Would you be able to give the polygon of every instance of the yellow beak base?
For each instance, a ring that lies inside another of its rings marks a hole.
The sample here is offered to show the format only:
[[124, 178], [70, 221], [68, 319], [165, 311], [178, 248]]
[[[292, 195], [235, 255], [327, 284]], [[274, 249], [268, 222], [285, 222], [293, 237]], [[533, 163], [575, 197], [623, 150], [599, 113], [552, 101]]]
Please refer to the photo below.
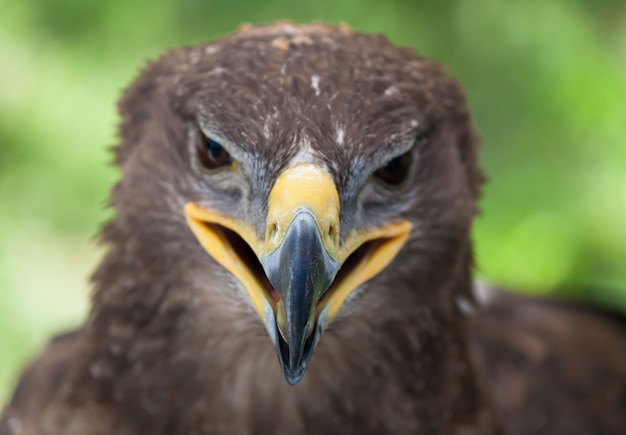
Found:
[[324, 169], [312, 164], [302, 164], [284, 171], [276, 181], [269, 195], [265, 234], [259, 236], [252, 226], [220, 212], [206, 209], [193, 202], [186, 204], [184, 210], [189, 226], [206, 252], [238, 279], [247, 291], [260, 318], [265, 322], [270, 306], [276, 319], [277, 307], [281, 301], [258, 264], [252, 265], [237, 243], [233, 243], [233, 233], [253, 251], [261, 265], [272, 253], [281, 248], [296, 216], [303, 211], [310, 213], [315, 223], [324, 249], [330, 258], [336, 261], [340, 269], [330, 287], [314, 301], [316, 317], [325, 311], [324, 320], [326, 324], [336, 315], [347, 298], [356, 288], [382, 271], [394, 258], [408, 239], [412, 226], [408, 221], [392, 222], [376, 228], [364, 230], [352, 230], [341, 243], [339, 215], [340, 199], [332, 177]]

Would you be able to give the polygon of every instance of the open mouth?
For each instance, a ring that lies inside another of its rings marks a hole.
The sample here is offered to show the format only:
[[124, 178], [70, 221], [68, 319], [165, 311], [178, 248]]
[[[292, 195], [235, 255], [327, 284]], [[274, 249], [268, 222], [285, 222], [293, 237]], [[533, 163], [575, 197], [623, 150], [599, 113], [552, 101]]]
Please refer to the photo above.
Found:
[[[343, 262], [331, 284], [320, 296], [315, 305], [315, 311], [317, 315], [334, 299], [336, 293], [341, 292], [347, 297], [353, 288], [348, 289], [344, 283], [348, 281], [361, 283], [377, 273], [373, 271], [368, 271], [368, 262], [378, 260], [376, 253], [387, 248], [393, 248], [393, 245], [403, 241], [401, 231], [400, 234], [385, 237], [373, 238], [364, 242], [350, 253]], [[252, 247], [235, 231], [223, 225], [199, 220], [198, 224], [204, 227], [204, 231], [214, 234], [228, 251], [235, 257], [237, 264], [246, 269], [245, 275], [253, 277], [256, 282], [258, 289], [262, 291], [265, 299], [269, 302], [275, 311], [277, 306], [282, 300], [281, 296], [271, 283], [265, 272], [261, 263]], [[362, 275], [365, 270], [367, 278]], [[236, 272], [230, 271], [237, 276]]]
[[270, 193], [265, 234], [259, 235], [253, 225], [217, 211], [205, 208], [191, 201], [184, 206], [188, 224], [202, 246], [218, 263], [235, 276], [246, 290], [257, 313], [264, 323], [277, 352], [287, 381], [293, 385], [300, 380], [311, 356], [326, 326], [330, 322], [353, 291], [384, 269], [404, 245], [412, 228], [408, 221], [386, 223], [378, 227], [366, 229], [353, 229], [340, 240], [339, 233], [339, 197], [331, 177], [323, 170], [313, 165], [304, 164], [287, 170], [279, 177]]
[[[238, 263], [242, 265], [256, 281], [259, 289], [263, 291], [265, 297], [275, 312], [278, 304], [282, 302], [281, 296], [272, 285], [252, 247], [236, 232], [222, 225], [206, 222], [199, 223], [205, 227], [205, 231], [213, 233], [230, 252], [237, 257]], [[394, 243], [393, 239], [387, 237], [366, 241], [349, 255], [343, 263], [331, 284], [321, 295], [315, 305], [316, 319], [335, 293], [342, 288], [341, 284], [357, 270], [365, 266], [367, 262], [377, 250], [387, 243]], [[310, 335], [314, 328], [309, 331]], [[282, 333], [277, 334], [282, 337]]]
[[[204, 222], [207, 231], [214, 232], [222, 241], [225, 245], [230, 246], [231, 250], [239, 259], [241, 264], [247, 268], [252, 276], [254, 276], [258, 282], [260, 288], [264, 290], [267, 298], [275, 309], [277, 303], [281, 301], [281, 296], [271, 284], [259, 260], [250, 246], [234, 231], [224, 226]], [[317, 314], [321, 311], [326, 303], [340, 286], [341, 282], [370, 258], [375, 251], [387, 243], [393, 243], [394, 240], [389, 238], [381, 238], [367, 241], [351, 253], [340, 268], [330, 286], [322, 293], [315, 306]]]
[[[285, 376], [290, 384], [295, 384], [301, 379], [314, 350], [326, 326], [349, 295], [362, 283], [380, 271], [390, 260], [388, 251], [392, 249], [394, 256], [406, 237], [406, 225], [398, 224], [355, 236], [347, 237], [345, 246], [352, 252], [347, 252], [331, 282], [311, 302], [310, 306], [303, 308], [303, 316], [309, 316], [309, 321], [302, 332], [300, 345], [294, 349], [292, 335], [285, 310], [286, 300], [272, 284], [255, 250], [239, 233], [246, 234], [246, 230], [230, 228], [222, 224], [207, 220], [207, 213], [198, 208], [194, 212], [201, 212], [203, 219], [191, 216], [195, 213], [188, 213], [190, 224], [200, 239], [211, 239], [211, 246], [206, 250], [243, 283], [264, 320], [270, 336], [273, 340]], [[291, 296], [287, 292], [286, 299]]]

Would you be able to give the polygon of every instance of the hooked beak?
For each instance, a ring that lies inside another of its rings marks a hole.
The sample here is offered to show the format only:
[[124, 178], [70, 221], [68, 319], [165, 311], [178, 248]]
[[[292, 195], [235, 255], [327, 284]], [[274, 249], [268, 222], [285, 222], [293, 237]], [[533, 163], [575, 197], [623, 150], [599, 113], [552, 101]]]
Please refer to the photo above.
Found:
[[283, 370], [288, 381], [293, 384], [301, 378], [311, 355], [312, 347], [310, 337], [315, 325], [315, 308], [320, 297], [332, 282], [339, 268], [337, 260], [330, 255], [323, 245], [315, 216], [309, 210], [305, 209], [295, 215], [284, 237], [275, 251], [263, 257], [261, 262], [271, 284], [280, 296], [276, 306], [276, 321], [281, 340], [277, 349]]
[[287, 382], [294, 386], [302, 378], [312, 354], [326, 326], [337, 313], [346, 299], [357, 287], [377, 274], [389, 264], [407, 240], [412, 227], [408, 221], [401, 221], [366, 230], [353, 230], [340, 241], [339, 196], [332, 177], [323, 169], [313, 164], [301, 164], [283, 172], [275, 183], [269, 196], [265, 235], [261, 239], [251, 225], [218, 212], [202, 208], [196, 203], [186, 203], [185, 212], [188, 223], [201, 244], [214, 259], [233, 274], [246, 289], [259, 316], [263, 321], [276, 350]]

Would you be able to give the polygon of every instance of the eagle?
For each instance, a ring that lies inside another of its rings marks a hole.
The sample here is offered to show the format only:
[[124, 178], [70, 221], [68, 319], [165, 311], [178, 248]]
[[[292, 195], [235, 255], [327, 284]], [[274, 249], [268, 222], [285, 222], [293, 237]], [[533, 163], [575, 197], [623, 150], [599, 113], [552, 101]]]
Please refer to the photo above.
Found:
[[350, 434], [494, 435], [499, 434], [617, 434], [626, 431], [626, 322], [618, 315], [568, 303], [507, 294], [474, 283], [471, 227], [484, 178], [477, 162], [478, 138], [460, 86], [437, 64], [409, 49], [393, 46], [384, 36], [358, 33], [343, 25], [281, 23], [242, 27], [236, 33], [207, 44], [171, 50], [146, 67], [120, 98], [120, 143], [114, 154], [122, 175], [110, 194], [115, 216], [100, 232], [108, 251], [94, 274], [90, 313], [83, 327], [54, 338], [25, 371], [1, 416], [0, 434], [51, 435]]

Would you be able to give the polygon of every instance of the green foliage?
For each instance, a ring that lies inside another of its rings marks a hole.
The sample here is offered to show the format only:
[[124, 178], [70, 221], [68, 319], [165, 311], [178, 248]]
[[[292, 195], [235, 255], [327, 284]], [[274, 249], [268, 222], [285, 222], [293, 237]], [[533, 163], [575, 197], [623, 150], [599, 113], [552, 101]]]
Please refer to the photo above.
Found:
[[496, 284], [539, 293], [554, 292], [626, 311], [626, 29], [626, 3], [620, 1], [466, 0], [443, 2], [398, 0], [238, 1], [236, 7], [231, 0], [133, 1], [82, 2], [77, 0], [0, 0], [0, 213], [0, 403], [22, 363], [53, 332], [76, 324], [84, 316], [88, 291], [87, 278], [100, 254], [89, 240], [110, 213], [103, 210], [107, 191], [119, 174], [106, 163], [111, 160], [106, 148], [115, 143], [115, 102], [121, 90], [136, 75], [143, 62], [170, 47], [193, 44], [233, 31], [241, 22], [266, 23], [281, 18], [349, 23], [357, 30], [386, 33], [395, 43], [415, 47], [419, 52], [442, 62], [464, 86], [483, 142], [482, 162], [488, 177], [482, 208], [484, 212], [475, 229], [480, 278]]

